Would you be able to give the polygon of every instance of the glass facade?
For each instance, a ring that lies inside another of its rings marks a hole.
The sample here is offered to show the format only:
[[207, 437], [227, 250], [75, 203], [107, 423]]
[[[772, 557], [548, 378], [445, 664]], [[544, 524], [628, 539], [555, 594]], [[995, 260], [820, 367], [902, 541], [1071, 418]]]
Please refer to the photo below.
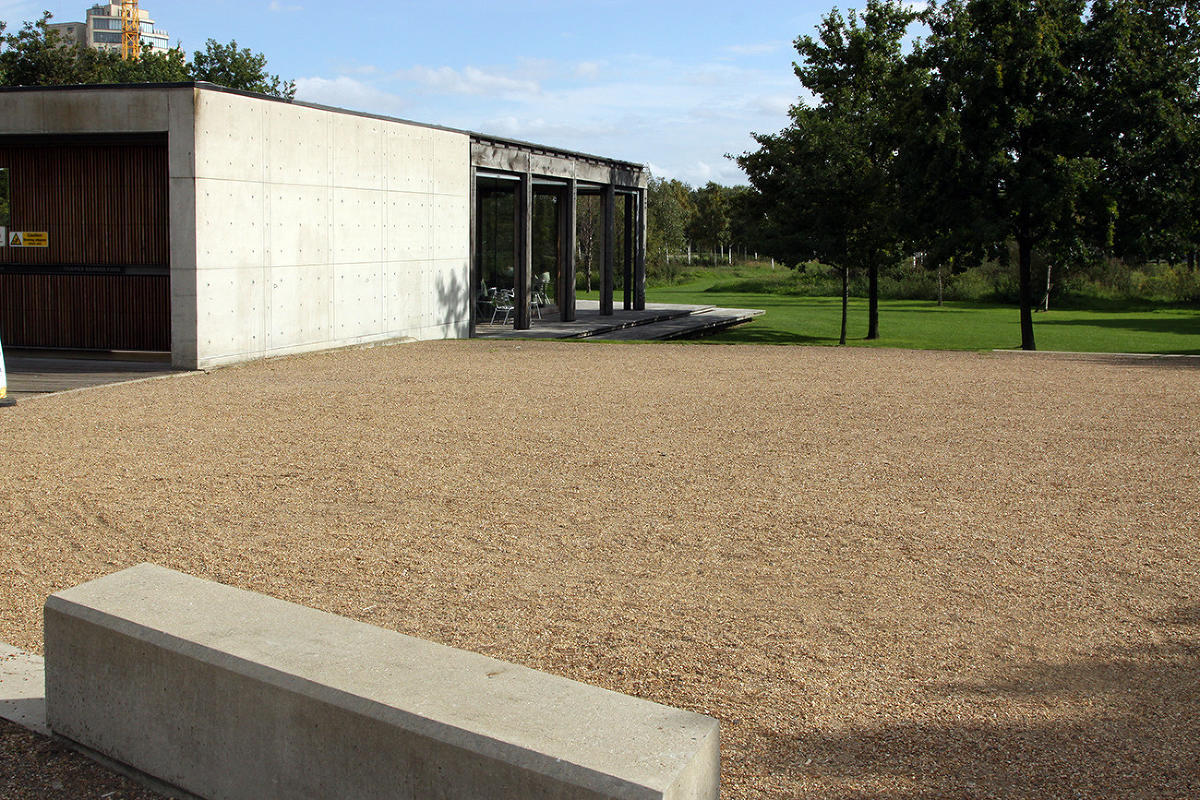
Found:
[[532, 265], [531, 286], [535, 302], [539, 304], [541, 313], [547, 313], [557, 306], [559, 271], [558, 197], [554, 194], [535, 193], [532, 220]]
[[[119, 5], [98, 5], [89, 9], [87, 13], [90, 26], [91, 41], [86, 44], [107, 49], [121, 44], [123, 25], [119, 13], [120, 9]], [[140, 35], [143, 48], [148, 48], [158, 51], [165, 51], [170, 48], [168, 31], [156, 29], [154, 22], [143, 9], [140, 13]]]

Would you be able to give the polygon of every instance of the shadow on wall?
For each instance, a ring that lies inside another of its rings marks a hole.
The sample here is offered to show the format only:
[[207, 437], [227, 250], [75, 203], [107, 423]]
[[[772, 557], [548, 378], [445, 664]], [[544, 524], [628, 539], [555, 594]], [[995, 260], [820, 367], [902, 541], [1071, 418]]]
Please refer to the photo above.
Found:
[[[825, 733], [782, 734], [764, 730], [759, 734], [767, 750], [767, 768], [799, 779], [858, 786], [876, 780], [904, 787], [886, 796], [915, 799], [955, 797], [1022, 798], [1135, 798], [1200, 797], [1200, 608], [1180, 608], [1166, 618], [1153, 621], [1163, 627], [1156, 643], [1137, 648], [1115, 650], [1110, 656], [1064, 664], [1026, 664], [1005, 682], [954, 683], [939, 688], [947, 708], [969, 709], [971, 718], [958, 721], [943, 713], [936, 722], [904, 722]], [[850, 788], [826, 796], [862, 796]], [[1010, 710], [1014, 705], [1026, 711], [1018, 716]], [[992, 710], [1002, 718], [987, 721]]]
[[447, 332], [449, 336], [458, 335], [458, 328], [462, 328], [462, 335], [466, 335], [465, 329], [469, 324], [470, 305], [472, 300], [469, 289], [469, 282], [464, 276], [469, 274], [465, 261], [461, 268], [450, 273], [440, 273], [437, 279], [437, 304], [434, 323], [440, 326], [456, 326], [454, 332]]

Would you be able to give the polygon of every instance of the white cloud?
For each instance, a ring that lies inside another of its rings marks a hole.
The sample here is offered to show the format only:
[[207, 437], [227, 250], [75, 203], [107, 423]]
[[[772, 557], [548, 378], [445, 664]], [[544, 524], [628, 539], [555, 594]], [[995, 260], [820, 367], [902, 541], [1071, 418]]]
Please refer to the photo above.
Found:
[[513, 115], [503, 115], [483, 120], [480, 126], [481, 131], [511, 138], [534, 140], [551, 145], [558, 143], [571, 149], [585, 149], [583, 144], [564, 145], [563, 142], [584, 142], [620, 136], [626, 129], [614, 121], [605, 119], [569, 118], [556, 117], [549, 120], [542, 116], [524, 117]]
[[746, 108], [765, 114], [774, 115], [786, 115], [792, 106], [796, 103], [798, 98], [793, 95], [776, 94], [772, 95], [759, 95], [747, 98]]
[[297, 81], [299, 99], [396, 116], [641, 163], [653, 162], [654, 173], [699, 185], [711, 180], [729, 184], [745, 182], [745, 177], [725, 153], [741, 153], [756, 147], [750, 131], [774, 132], [788, 124], [787, 108], [797, 100], [798, 83], [788, 68], [753, 69], [717, 61], [719, 54], [700, 64], [625, 53], [610, 62], [521, 59], [493, 68], [411, 66], [397, 71], [349, 66], [336, 78], [311, 77]]
[[503, 94], [508, 96], [519, 95], [536, 95], [542, 90], [536, 81], [509, 77], [485, 71], [475, 67], [466, 67], [460, 70], [445, 66], [437, 68], [418, 66], [395, 73], [395, 77], [416, 83], [430, 90], [452, 94], [475, 95], [484, 95]]
[[574, 76], [585, 79], [598, 79], [601, 75], [601, 71], [606, 63], [599, 61], [583, 61], [575, 65]]
[[652, 165], [651, 172], [657, 177], [679, 180], [694, 187], [700, 187], [711, 181], [726, 185], [746, 184], [746, 177], [732, 161], [724, 160], [714, 165], [705, 161], [698, 161], [674, 166]]
[[768, 42], [726, 46], [724, 51], [737, 55], [762, 55], [775, 52], [788, 43], [775, 41], [776, 42]]
[[400, 114], [405, 105], [404, 100], [397, 95], [390, 93], [347, 76], [340, 76], [333, 79], [317, 77], [302, 77], [296, 79], [296, 100], [377, 114], [394, 116]]

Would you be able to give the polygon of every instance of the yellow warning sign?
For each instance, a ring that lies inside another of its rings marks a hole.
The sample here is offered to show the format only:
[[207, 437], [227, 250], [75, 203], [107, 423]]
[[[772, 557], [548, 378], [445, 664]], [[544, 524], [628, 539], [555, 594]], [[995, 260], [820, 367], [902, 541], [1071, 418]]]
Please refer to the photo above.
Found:
[[43, 231], [39, 232], [33, 231], [14, 231], [9, 234], [9, 239], [8, 244], [12, 247], [48, 247], [48, 232]]

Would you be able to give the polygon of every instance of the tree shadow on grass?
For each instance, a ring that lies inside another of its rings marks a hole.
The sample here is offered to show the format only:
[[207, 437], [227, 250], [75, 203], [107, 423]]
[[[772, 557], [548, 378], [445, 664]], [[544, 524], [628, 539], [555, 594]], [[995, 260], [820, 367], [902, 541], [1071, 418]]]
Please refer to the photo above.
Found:
[[794, 345], [798, 344], [825, 345], [836, 343], [836, 339], [808, 335], [765, 327], [751, 327], [747, 325], [724, 329], [718, 332], [700, 332], [684, 338], [692, 341], [716, 344], [761, 344]]
[[1092, 327], [1155, 333], [1200, 336], [1200, 313], [1193, 317], [1173, 316], [1168, 317], [1124, 316], [1092, 317], [1077, 319], [1052, 319], [1040, 318], [1036, 320], [1037, 326]]
[[940, 688], [950, 708], [964, 709], [964, 719], [893, 723], [828, 732], [819, 731], [786, 735], [764, 732], [769, 768], [797, 777], [846, 786], [842, 792], [824, 793], [828, 797], [859, 797], [864, 787], [880, 781], [903, 788], [876, 796], [929, 800], [954, 797], [1025, 798], [1200, 798], [1200, 606], [1180, 609], [1158, 622], [1172, 629], [1159, 643], [1075, 663], [1023, 665], [1008, 680], [953, 683]]

